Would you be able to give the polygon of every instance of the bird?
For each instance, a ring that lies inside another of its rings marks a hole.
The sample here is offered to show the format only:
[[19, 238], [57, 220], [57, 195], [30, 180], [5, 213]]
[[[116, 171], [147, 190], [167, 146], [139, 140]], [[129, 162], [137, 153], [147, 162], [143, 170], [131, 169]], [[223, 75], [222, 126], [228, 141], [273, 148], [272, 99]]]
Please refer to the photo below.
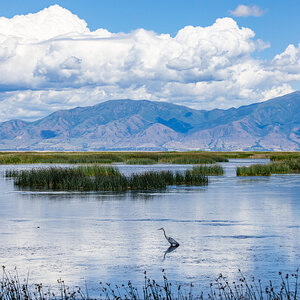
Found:
[[180, 245], [176, 240], [171, 237], [166, 236], [166, 234], [164, 228], [160, 228], [157, 230], [163, 230], [165, 238], [166, 238], [169, 243], [170, 243], [171, 247], [178, 247]]

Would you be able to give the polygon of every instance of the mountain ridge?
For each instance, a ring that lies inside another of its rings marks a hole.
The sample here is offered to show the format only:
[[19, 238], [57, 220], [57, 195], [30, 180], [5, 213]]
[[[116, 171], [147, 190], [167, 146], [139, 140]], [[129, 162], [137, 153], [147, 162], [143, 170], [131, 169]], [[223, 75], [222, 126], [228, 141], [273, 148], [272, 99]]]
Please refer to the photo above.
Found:
[[229, 109], [199, 110], [166, 102], [124, 99], [118, 100], [111, 100], [91, 106], [56, 111], [41, 119], [31, 122], [20, 120], [12, 120], [0, 123], [0, 150], [50, 150], [54, 151], [121, 150], [203, 150], [226, 151], [249, 150], [294, 151], [300, 151], [300, 91], [289, 94], [262, 102]]

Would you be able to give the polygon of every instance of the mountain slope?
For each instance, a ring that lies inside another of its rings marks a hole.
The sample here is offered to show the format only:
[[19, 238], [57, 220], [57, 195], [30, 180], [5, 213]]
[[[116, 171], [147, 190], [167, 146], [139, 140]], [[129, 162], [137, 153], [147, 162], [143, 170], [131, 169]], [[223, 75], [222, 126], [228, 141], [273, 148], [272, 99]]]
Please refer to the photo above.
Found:
[[48, 116], [34, 122], [27, 122], [16, 120], [0, 123], [0, 150], [7, 150], [192, 150], [282, 150], [291, 151], [300, 150], [300, 91], [263, 102], [227, 110], [216, 109], [211, 111], [197, 110], [164, 102], [153, 102], [145, 100], [112, 100], [89, 107], [78, 107], [73, 109], [54, 112]]

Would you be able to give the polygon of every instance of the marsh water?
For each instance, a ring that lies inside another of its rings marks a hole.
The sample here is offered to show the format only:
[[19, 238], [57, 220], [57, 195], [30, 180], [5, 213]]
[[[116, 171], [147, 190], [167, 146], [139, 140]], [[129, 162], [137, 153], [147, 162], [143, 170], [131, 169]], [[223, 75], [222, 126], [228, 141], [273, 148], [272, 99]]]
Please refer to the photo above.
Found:
[[[99, 281], [121, 284], [130, 280], [137, 286], [143, 284], [144, 270], [150, 276], [158, 280], [162, 278], [161, 270], [165, 269], [168, 278], [184, 285], [195, 284], [194, 291], [206, 290], [220, 272], [233, 281], [239, 278], [238, 268], [247, 276], [276, 281], [278, 277], [278, 271], [293, 272], [300, 266], [300, 175], [273, 175], [269, 177], [236, 177], [235, 172], [236, 166], [263, 163], [268, 160], [251, 160], [232, 160], [228, 163], [222, 163], [225, 169], [225, 176], [209, 177], [209, 186], [197, 187], [170, 187], [165, 191], [112, 193], [104, 192], [80, 193], [18, 190], [14, 187], [13, 180], [3, 176], [6, 169], [20, 169], [36, 167], [45, 167], [45, 165], [28, 165], [0, 166], [0, 263], [12, 272], [16, 266], [20, 277], [26, 277], [28, 272], [30, 281], [43, 283], [47, 285], [55, 285], [57, 279], [63, 278], [69, 286], [82, 286], [86, 283], [91, 293], [97, 289]], [[184, 165], [167, 165], [139, 166], [119, 165], [120, 171], [126, 174], [148, 170], [183, 170], [192, 166]], [[164, 227], [168, 235], [176, 239], [181, 245], [173, 251], [167, 252], [169, 246], [161, 231], [156, 229]]]

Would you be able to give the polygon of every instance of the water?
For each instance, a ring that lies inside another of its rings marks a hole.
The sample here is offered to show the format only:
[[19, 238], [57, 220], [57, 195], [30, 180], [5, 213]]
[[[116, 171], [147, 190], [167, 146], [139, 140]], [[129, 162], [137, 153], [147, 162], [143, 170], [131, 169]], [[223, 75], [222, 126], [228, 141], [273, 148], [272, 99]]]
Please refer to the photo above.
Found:
[[[238, 269], [242, 270], [245, 275], [265, 279], [278, 280], [278, 271], [293, 272], [300, 266], [300, 175], [276, 175], [269, 177], [235, 177], [235, 166], [267, 161], [265, 160], [232, 160], [222, 164], [225, 168], [225, 175], [220, 177], [210, 177], [210, 185], [203, 187], [171, 187], [166, 192], [86, 193], [46, 192], [20, 191], [13, 186], [13, 181], [3, 177], [5, 169], [34, 167], [29, 165], [17, 166], [0, 166], [0, 264], [12, 271], [16, 265], [20, 275], [25, 277], [29, 271], [31, 282], [42, 282], [48, 285], [55, 285], [57, 279], [62, 278], [71, 286], [84, 286], [86, 281], [92, 295], [98, 286], [99, 281], [118, 283], [126, 283], [128, 279], [138, 286], [143, 283], [143, 271], [147, 270], [148, 275], [158, 280], [162, 279], [161, 268], [165, 269], [169, 279], [184, 285], [194, 283], [196, 292], [208, 288], [210, 282], [222, 273], [232, 280], [239, 278]], [[186, 169], [192, 166], [129, 166], [119, 165], [120, 170], [125, 173], [140, 172], [151, 169]], [[156, 230], [163, 226], [168, 234], [181, 244], [176, 250], [167, 253], [168, 245], [161, 231]], [[33, 165], [37, 167], [46, 165]]]

